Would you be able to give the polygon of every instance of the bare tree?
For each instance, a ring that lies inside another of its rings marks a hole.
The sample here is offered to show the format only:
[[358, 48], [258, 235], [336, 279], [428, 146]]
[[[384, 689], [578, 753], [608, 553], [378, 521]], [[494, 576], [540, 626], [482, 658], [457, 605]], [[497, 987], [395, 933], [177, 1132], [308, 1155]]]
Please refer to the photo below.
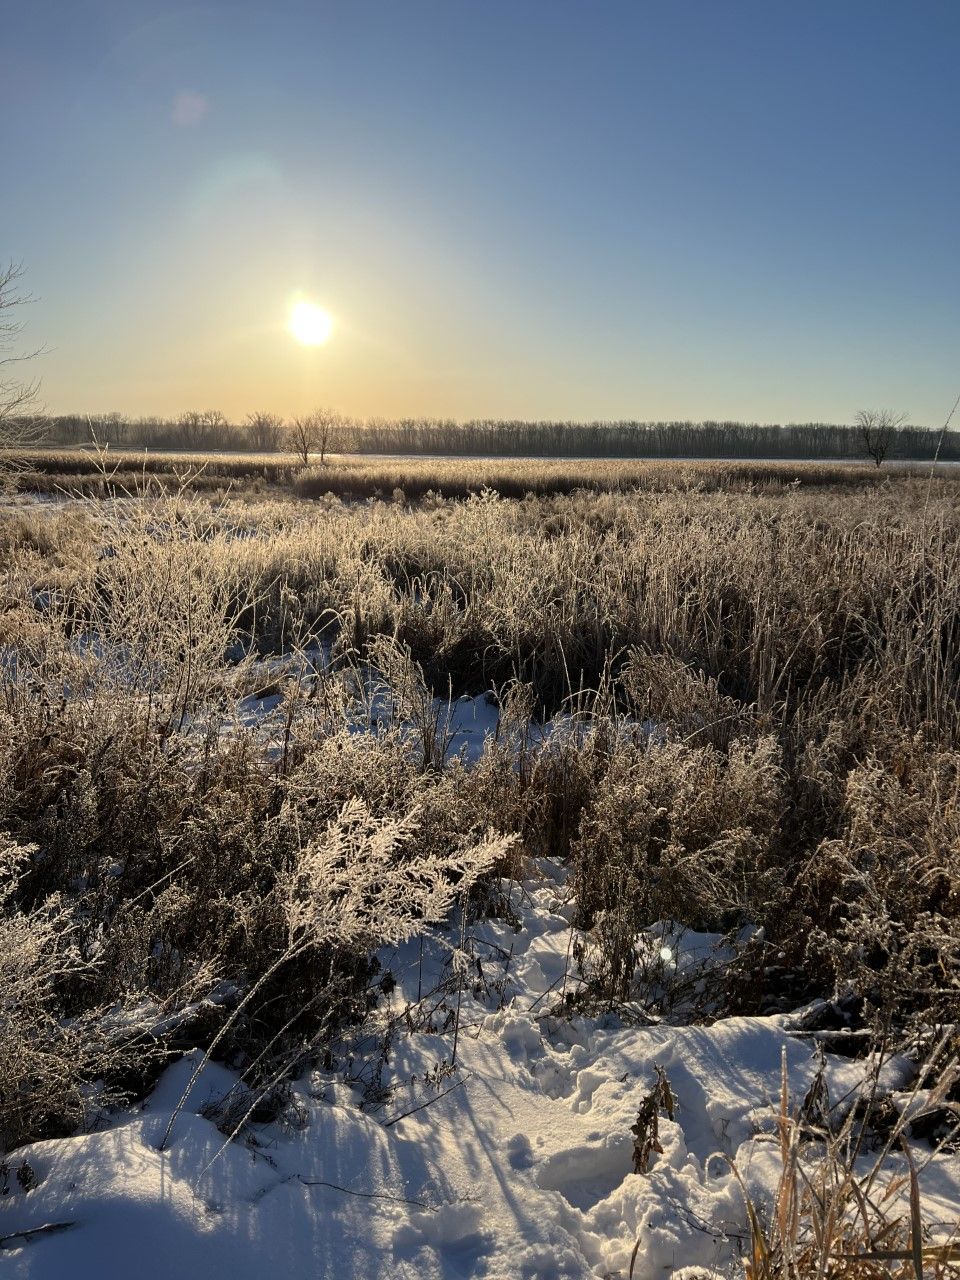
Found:
[[191, 411], [181, 414], [177, 421], [177, 426], [181, 447], [196, 450], [223, 449], [229, 441], [230, 429], [224, 414], [218, 410], [205, 411]]
[[276, 452], [282, 444], [285, 430], [283, 419], [277, 415], [261, 411], [247, 414], [246, 433], [248, 442], [251, 448], [258, 452]]
[[119, 447], [125, 443], [130, 425], [120, 412], [112, 412], [89, 415], [87, 421], [91, 438], [98, 445], [112, 445]]
[[341, 422], [340, 416], [328, 408], [320, 408], [312, 413], [294, 418], [291, 423], [288, 435], [291, 447], [305, 466], [309, 465], [310, 453], [319, 452], [321, 465], [325, 460], [325, 455], [332, 441], [334, 430]]
[[896, 414], [889, 410], [862, 410], [857, 413], [855, 420], [864, 450], [879, 469], [887, 456], [893, 443], [896, 432], [906, 421], [908, 415], [904, 413]]
[[316, 429], [313, 415], [308, 415], [295, 416], [291, 421], [288, 430], [288, 440], [290, 448], [298, 457], [304, 466], [309, 466], [310, 453], [315, 449], [316, 437]]
[[342, 417], [331, 409], [322, 408], [314, 415], [317, 421], [317, 442], [320, 454], [320, 461], [322, 465], [325, 460], [325, 454], [332, 443], [335, 430], [341, 426], [343, 422]]
[[24, 324], [12, 314], [31, 299], [20, 291], [20, 281], [24, 273], [22, 264], [10, 262], [4, 266], [0, 264], [0, 449], [35, 442], [39, 433], [38, 421], [34, 413], [39, 382], [21, 382], [13, 373], [11, 367], [35, 357], [40, 351], [16, 352], [15, 345]]

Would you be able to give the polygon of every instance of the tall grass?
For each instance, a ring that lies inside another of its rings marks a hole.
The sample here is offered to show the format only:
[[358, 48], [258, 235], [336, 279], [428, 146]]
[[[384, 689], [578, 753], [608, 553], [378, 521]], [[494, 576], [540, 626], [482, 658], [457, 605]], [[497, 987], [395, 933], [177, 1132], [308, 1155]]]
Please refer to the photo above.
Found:
[[[746, 1280], [805, 1280], [809, 1277], [848, 1277], [852, 1280], [935, 1280], [955, 1275], [960, 1258], [960, 1221], [941, 1223], [923, 1209], [918, 1173], [907, 1141], [910, 1107], [903, 1108], [894, 1121], [879, 1152], [870, 1157], [863, 1151], [865, 1127], [852, 1108], [837, 1127], [813, 1127], [803, 1108], [791, 1110], [785, 1064], [775, 1127], [779, 1174], [770, 1205], [758, 1204], [736, 1166], [732, 1168], [744, 1194], [748, 1218], [749, 1244], [745, 1260]], [[901, 1172], [891, 1168], [890, 1156], [902, 1153]], [[946, 1088], [933, 1090], [934, 1101], [941, 1101]]]
[[[0, 911], [0, 955], [17, 956], [22, 1014], [0, 1007], [0, 1036], [19, 1110], [0, 1105], [5, 1144], [75, 1125], [95, 1069], [111, 1091], [139, 1091], [162, 1057], [188, 1042], [217, 1046], [261, 1090], [284, 1066], [335, 1053], [338, 1028], [362, 1018], [376, 994], [375, 937], [317, 937], [290, 956], [289, 889], [307, 851], [328, 848], [353, 804], [386, 830], [416, 820], [416, 831], [389, 846], [399, 876], [411, 862], [471, 900], [469, 865], [491, 828], [520, 840], [501, 847], [503, 872], [528, 853], [568, 858], [577, 888], [584, 999], [605, 1006], [637, 998], [637, 931], [664, 917], [723, 931], [758, 926], [712, 1006], [766, 1011], [853, 986], [870, 1021], [908, 1038], [955, 1021], [960, 965], [960, 523], [951, 480], [885, 479], [879, 485], [763, 483], [717, 471], [717, 485], [676, 483], [666, 484], [508, 499], [488, 489], [460, 501], [208, 500], [182, 487], [179, 496], [13, 509], [0, 517], [0, 824], [11, 846]], [[438, 697], [490, 693], [501, 709], [500, 731], [473, 768], [451, 757]], [[395, 721], [378, 735], [350, 730], [375, 714], [370, 691], [388, 685]], [[66, 1025], [83, 1030], [83, 1053], [57, 1037]], [[269, 696], [278, 702], [266, 724], [255, 712]], [[46, 1043], [43, 1071], [24, 1049]]]
[[[921, 473], [920, 465], [894, 464], [883, 470], [859, 462], [801, 461], [507, 458], [382, 457], [335, 453], [323, 464], [303, 468], [293, 454], [170, 451], [100, 450], [92, 448], [30, 449], [6, 455], [22, 491], [98, 498], [163, 489], [177, 493], [185, 484], [195, 493], [246, 493], [277, 489], [309, 500], [331, 496], [357, 501], [371, 498], [417, 502], [429, 496], [461, 500], [489, 488], [505, 498], [568, 495], [581, 490], [596, 493], [659, 492], [677, 490], [777, 493], [787, 487], [829, 489], [877, 488]], [[953, 486], [960, 482], [948, 465], [935, 470], [940, 484]]]

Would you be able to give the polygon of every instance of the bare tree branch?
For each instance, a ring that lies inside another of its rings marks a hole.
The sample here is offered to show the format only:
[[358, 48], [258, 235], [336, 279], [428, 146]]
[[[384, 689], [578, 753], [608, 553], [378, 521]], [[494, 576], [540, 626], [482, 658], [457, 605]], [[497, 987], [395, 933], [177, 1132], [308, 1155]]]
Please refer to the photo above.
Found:
[[294, 418], [288, 431], [288, 438], [291, 448], [297, 455], [304, 466], [309, 465], [310, 453], [319, 452], [321, 465], [325, 460], [325, 455], [330, 445], [335, 428], [340, 425], [342, 420], [339, 414], [328, 408], [320, 408], [312, 413]]
[[882, 465], [894, 441], [896, 432], [906, 421], [908, 415], [904, 413], [896, 414], [889, 410], [862, 410], [857, 413], [855, 420], [864, 450], [878, 468]]
[[246, 432], [248, 441], [251, 447], [258, 452], [274, 452], [279, 449], [283, 441], [285, 429], [283, 419], [278, 415], [262, 411], [247, 414]]
[[6, 370], [10, 367], [30, 360], [41, 353], [42, 347], [29, 351], [16, 351], [16, 345], [23, 328], [23, 321], [17, 317], [18, 309], [32, 301], [29, 296], [21, 292], [20, 282], [25, 272], [22, 264], [12, 261], [0, 266], [0, 449], [7, 449], [32, 443], [39, 437], [41, 425], [36, 404], [40, 381], [25, 382], [15, 377], [7, 376]]

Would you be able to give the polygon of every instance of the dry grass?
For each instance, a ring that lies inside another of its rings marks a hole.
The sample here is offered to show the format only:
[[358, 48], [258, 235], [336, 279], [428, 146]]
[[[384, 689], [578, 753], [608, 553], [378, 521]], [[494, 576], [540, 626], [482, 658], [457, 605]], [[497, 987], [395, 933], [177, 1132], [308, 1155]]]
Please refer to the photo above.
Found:
[[417, 502], [428, 494], [459, 500], [488, 488], [505, 498], [572, 494], [579, 490], [594, 493], [656, 492], [684, 490], [736, 492], [767, 489], [774, 493], [787, 486], [823, 488], [875, 487], [891, 476], [904, 477], [917, 474], [917, 468], [900, 466], [879, 474], [876, 468], [858, 464], [819, 463], [617, 460], [474, 459], [341, 457], [324, 466], [310, 469], [298, 475], [294, 490], [301, 497], [319, 497], [329, 493], [339, 497], [360, 498], [376, 496]]
[[[732, 1168], [744, 1194], [749, 1224], [749, 1241], [745, 1265], [747, 1280], [806, 1280], [815, 1276], [854, 1280], [943, 1280], [956, 1274], [960, 1256], [960, 1215], [954, 1224], [939, 1222], [923, 1207], [917, 1170], [906, 1139], [909, 1109], [899, 1114], [880, 1152], [871, 1160], [862, 1156], [863, 1132], [851, 1112], [836, 1133], [827, 1129], [813, 1130], [801, 1111], [791, 1112], [785, 1064], [775, 1130], [781, 1172], [769, 1208], [756, 1203], [736, 1165]], [[904, 1171], [898, 1174], [891, 1167], [890, 1154], [901, 1151]], [[945, 1086], [933, 1093], [945, 1095]]]
[[184, 490], [212, 494], [234, 491], [257, 492], [265, 488], [292, 485], [298, 466], [294, 457], [274, 454], [224, 454], [97, 449], [92, 447], [69, 449], [30, 449], [0, 454], [0, 467], [8, 472], [12, 484], [21, 492], [77, 497], [103, 498], [163, 491], [175, 494]]
[[[363, 801], [373, 823], [417, 822], [415, 855], [448, 868], [491, 827], [520, 835], [520, 851], [569, 857], [587, 939], [580, 955], [587, 997], [607, 1005], [636, 997], [636, 931], [665, 916], [717, 929], [762, 926], [718, 997], [722, 1007], [769, 1011], [853, 982], [868, 1020], [910, 1034], [955, 1020], [960, 942], [960, 528], [954, 481], [896, 477], [861, 486], [854, 473], [797, 486], [766, 467], [759, 485], [748, 468], [661, 468], [643, 465], [650, 487], [508, 500], [488, 490], [460, 502], [208, 501], [198, 494], [14, 509], [0, 519], [0, 828], [24, 854], [0, 917], [20, 951], [37, 1027], [84, 1026], [88, 1051], [62, 1055], [53, 1036], [49, 1069], [17, 1084], [39, 1104], [0, 1118], [11, 1142], [76, 1123], [76, 1107], [48, 1108], [47, 1099], [83, 1097], [85, 1063], [115, 1061], [116, 1088], [144, 1088], [107, 1014], [136, 994], [161, 1055], [186, 1036], [255, 1063], [250, 1088], [329, 1047], [337, 1025], [361, 1017], [375, 993], [369, 947], [318, 945], [297, 952], [279, 980], [272, 967], [289, 943], [282, 890], [302, 850], [322, 840], [348, 804]], [[450, 759], [434, 695], [492, 692], [502, 710], [501, 732], [474, 769]], [[390, 684], [407, 727], [372, 736], [346, 731], [378, 678]], [[269, 688], [281, 699], [272, 733], [235, 720], [240, 698]], [[253, 996], [231, 1022], [231, 1005], [202, 999], [220, 979]], [[33, 1030], [21, 1021], [11, 1033], [22, 1061]], [[534, 721], [555, 716], [554, 733], [542, 742]], [[21, 949], [33, 919], [41, 947]], [[56, 962], [67, 948], [81, 965]]]
[[[675, 490], [776, 493], [787, 487], [825, 489], [878, 488], [897, 480], [929, 474], [929, 464], [894, 464], [881, 471], [865, 463], [748, 461], [395, 457], [332, 454], [324, 464], [304, 468], [293, 454], [112, 450], [90, 448], [30, 449], [4, 455], [22, 491], [96, 497], [143, 491], [159, 485], [174, 493], [185, 485], [196, 492], [213, 493], [228, 489], [236, 493], [279, 488], [303, 498], [381, 499], [416, 502], [429, 495], [460, 500], [489, 488], [503, 497], [566, 495], [581, 490], [593, 493], [660, 492]], [[952, 467], [944, 464], [937, 469], [941, 484], [960, 485]]]

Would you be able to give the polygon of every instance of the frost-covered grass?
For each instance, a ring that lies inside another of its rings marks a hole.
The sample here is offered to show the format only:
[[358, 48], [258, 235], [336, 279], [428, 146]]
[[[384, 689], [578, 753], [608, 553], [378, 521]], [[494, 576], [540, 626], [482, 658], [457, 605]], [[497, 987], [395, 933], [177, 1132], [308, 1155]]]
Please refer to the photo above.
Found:
[[[956, 1220], [957, 1189], [937, 1145], [954, 1121], [960, 955], [960, 526], [950, 489], [903, 478], [877, 490], [674, 491], [352, 504], [159, 496], [0, 514], [0, 832], [0, 1148], [6, 1150], [0, 1232], [23, 1275], [94, 1274], [261, 1271], [272, 1255], [294, 1275], [627, 1275], [653, 1275], [693, 1265], [733, 1269], [756, 1242], [732, 1158], [764, 1225], [788, 1119], [810, 1168], [867, 1178], [871, 1144], [880, 1143], [882, 1185], [910, 1168], [891, 1136], [903, 1129], [921, 1174], [925, 1233]], [[169, 1257], [107, 1253], [109, 1238], [137, 1239], [169, 1239]], [[901, 1253], [910, 1235], [910, 1204], [884, 1218]], [[658, 1066], [679, 1101], [652, 1122]], [[788, 1106], [777, 1121], [786, 1051]], [[70, 1220], [63, 1233], [15, 1234]]]
[[[487, 488], [506, 498], [521, 499], [528, 494], [546, 497], [585, 491], [593, 493], [663, 492], [680, 489], [730, 493], [764, 490], [775, 493], [789, 487], [844, 491], [871, 490], [927, 474], [930, 463], [908, 462], [890, 464], [882, 473], [869, 462], [664, 459], [460, 457], [332, 453], [304, 468], [293, 453], [111, 449], [84, 448], [34, 448], [0, 456], [0, 468], [11, 468], [23, 493], [104, 498], [115, 494], [156, 490], [252, 495], [282, 492], [312, 499], [329, 495], [350, 500], [420, 501], [428, 495], [460, 500]], [[949, 463], [937, 465], [938, 483], [954, 489], [959, 478]]]

